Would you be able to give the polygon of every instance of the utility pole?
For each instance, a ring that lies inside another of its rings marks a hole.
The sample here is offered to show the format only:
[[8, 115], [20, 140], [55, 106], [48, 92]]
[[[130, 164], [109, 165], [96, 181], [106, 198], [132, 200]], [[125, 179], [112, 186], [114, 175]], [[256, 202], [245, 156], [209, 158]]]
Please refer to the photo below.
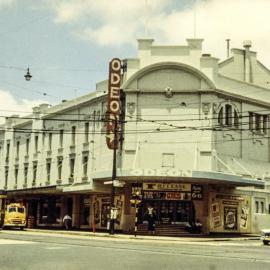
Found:
[[116, 161], [116, 154], [118, 141], [117, 130], [118, 125], [117, 120], [116, 116], [114, 120], [112, 120], [114, 123], [114, 141], [113, 158], [112, 177], [111, 196], [111, 201], [110, 206], [111, 204], [110, 213], [110, 228], [109, 232], [112, 236], [114, 233], [115, 221], [116, 217], [115, 200], [115, 182], [117, 174]]

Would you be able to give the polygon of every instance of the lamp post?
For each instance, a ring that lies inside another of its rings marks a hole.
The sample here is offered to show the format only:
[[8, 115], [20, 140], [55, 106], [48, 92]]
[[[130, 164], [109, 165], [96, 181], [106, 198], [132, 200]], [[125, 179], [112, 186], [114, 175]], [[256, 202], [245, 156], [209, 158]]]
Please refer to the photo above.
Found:
[[29, 68], [27, 68], [27, 72], [24, 76], [26, 81], [30, 81], [32, 77], [32, 75], [30, 73]]

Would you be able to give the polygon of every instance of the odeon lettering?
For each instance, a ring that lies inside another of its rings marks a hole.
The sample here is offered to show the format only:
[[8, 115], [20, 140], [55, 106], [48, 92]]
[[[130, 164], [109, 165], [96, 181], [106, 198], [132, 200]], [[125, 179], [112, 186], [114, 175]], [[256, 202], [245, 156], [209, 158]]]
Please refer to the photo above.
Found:
[[135, 176], [156, 176], [173, 177], [191, 177], [192, 175], [192, 171], [190, 170], [186, 170], [168, 169], [135, 169], [131, 171], [131, 174]]

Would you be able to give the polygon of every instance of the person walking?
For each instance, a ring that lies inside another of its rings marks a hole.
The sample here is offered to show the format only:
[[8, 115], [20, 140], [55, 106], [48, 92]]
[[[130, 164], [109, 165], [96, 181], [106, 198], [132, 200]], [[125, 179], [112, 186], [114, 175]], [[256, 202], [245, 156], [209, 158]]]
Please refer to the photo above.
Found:
[[151, 234], [155, 234], [155, 218], [154, 209], [150, 204], [147, 209], [147, 214], [148, 226], [148, 230]]
[[66, 230], [69, 230], [71, 227], [72, 222], [72, 218], [67, 214], [63, 217], [63, 223], [65, 227]]

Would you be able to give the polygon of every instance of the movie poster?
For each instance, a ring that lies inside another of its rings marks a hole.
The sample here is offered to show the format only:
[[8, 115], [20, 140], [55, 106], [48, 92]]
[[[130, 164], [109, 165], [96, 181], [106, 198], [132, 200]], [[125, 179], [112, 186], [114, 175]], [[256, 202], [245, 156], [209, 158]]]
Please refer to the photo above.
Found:
[[211, 207], [212, 219], [212, 223], [214, 228], [221, 226], [221, 220], [220, 207], [218, 202], [216, 202], [212, 204]]
[[240, 228], [245, 229], [247, 229], [248, 224], [248, 220], [249, 206], [247, 205], [243, 205], [241, 208], [240, 226]]
[[122, 215], [123, 201], [120, 199], [122, 198], [116, 200], [117, 216], [115, 223], [116, 221], [116, 224], [120, 225]]
[[101, 212], [101, 227], [107, 227], [107, 223], [109, 222], [110, 218], [110, 204], [106, 203], [102, 203]]
[[100, 205], [98, 200], [97, 197], [95, 197], [93, 202], [93, 206], [94, 222], [95, 224], [99, 224], [100, 222]]
[[237, 230], [237, 208], [231, 207], [224, 207], [224, 229], [229, 230]]

